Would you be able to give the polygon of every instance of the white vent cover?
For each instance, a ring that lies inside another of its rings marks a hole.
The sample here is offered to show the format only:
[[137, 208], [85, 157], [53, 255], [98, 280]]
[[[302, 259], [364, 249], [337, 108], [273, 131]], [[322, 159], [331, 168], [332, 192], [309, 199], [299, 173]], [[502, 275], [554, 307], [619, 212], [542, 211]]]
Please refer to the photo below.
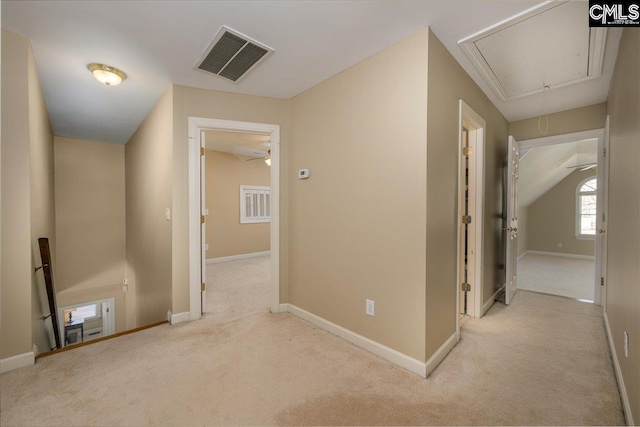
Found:
[[275, 51], [273, 49], [242, 34], [225, 26], [223, 26], [214, 39], [201, 56], [196, 63], [194, 68], [203, 71], [216, 75], [235, 82], [239, 82], [250, 71], [267, 58]]

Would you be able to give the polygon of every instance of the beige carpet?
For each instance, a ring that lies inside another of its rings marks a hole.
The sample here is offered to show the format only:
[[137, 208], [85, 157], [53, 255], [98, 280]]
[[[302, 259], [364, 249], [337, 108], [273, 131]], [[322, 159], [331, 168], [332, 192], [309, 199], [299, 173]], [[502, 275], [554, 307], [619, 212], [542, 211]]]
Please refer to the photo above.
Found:
[[[2, 426], [36, 425], [73, 426], [112, 425], [151, 426], [266, 425], [619, 425], [624, 423], [599, 307], [562, 298], [519, 291], [510, 307], [495, 305], [485, 318], [465, 321], [462, 341], [428, 379], [422, 379], [288, 314], [269, 315], [263, 296], [268, 279], [234, 277], [236, 290], [221, 283], [210, 290], [210, 307], [224, 309], [229, 318], [213, 313], [198, 322], [158, 327], [39, 360], [35, 366], [4, 374], [0, 380], [0, 422]], [[210, 273], [217, 282], [246, 261], [220, 266]], [[264, 308], [255, 312], [260, 297]], [[251, 271], [265, 271], [254, 264]]]
[[518, 289], [528, 290], [573, 298], [594, 301], [595, 260], [581, 259], [528, 253], [518, 261]]

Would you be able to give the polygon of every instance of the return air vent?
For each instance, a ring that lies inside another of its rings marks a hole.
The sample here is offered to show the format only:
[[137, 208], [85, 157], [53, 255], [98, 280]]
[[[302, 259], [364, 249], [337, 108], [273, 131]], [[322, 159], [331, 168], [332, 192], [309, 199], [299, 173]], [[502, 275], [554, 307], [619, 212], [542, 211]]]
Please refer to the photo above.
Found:
[[223, 26], [212, 42], [197, 62], [195, 68], [218, 76], [236, 82], [242, 79], [250, 71], [274, 52], [273, 49], [227, 27]]

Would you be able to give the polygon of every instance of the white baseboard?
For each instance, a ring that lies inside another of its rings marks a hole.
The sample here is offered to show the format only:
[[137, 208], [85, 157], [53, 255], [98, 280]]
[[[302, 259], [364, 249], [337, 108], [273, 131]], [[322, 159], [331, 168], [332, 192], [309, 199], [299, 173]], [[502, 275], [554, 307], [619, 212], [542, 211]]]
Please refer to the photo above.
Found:
[[484, 303], [482, 311], [482, 315], [484, 316], [489, 309], [493, 306], [497, 297], [505, 288], [506, 284], [503, 284], [491, 297], [489, 300]]
[[169, 311], [167, 315], [170, 323], [172, 325], [185, 322], [189, 322], [190, 320], [190, 312], [186, 312], [174, 314], [170, 311]]
[[294, 315], [318, 327], [382, 358], [424, 378], [426, 378], [427, 373], [425, 363], [397, 351], [372, 340], [331, 322], [307, 311], [291, 304], [281, 304], [281, 312], [285, 311]]
[[425, 367], [425, 377], [431, 374], [435, 369], [444, 359], [448, 354], [455, 346], [459, 341], [459, 335], [456, 331], [431, 357], [424, 365]]
[[596, 256], [580, 255], [575, 254], [559, 253], [555, 252], [537, 251], [529, 250], [525, 253], [537, 255], [543, 255], [554, 256], [571, 258], [584, 259], [594, 260]]
[[26, 352], [28, 353], [21, 354], [14, 356], [5, 358], [0, 360], [0, 373], [3, 373], [15, 370], [21, 368], [34, 365], [35, 363], [35, 356], [34, 352]]
[[207, 259], [206, 262], [208, 264], [218, 263], [223, 262], [244, 259], [258, 257], [270, 255], [271, 251], [263, 251], [261, 252], [257, 252], [237, 255], [222, 257]]
[[629, 400], [617, 355], [606, 311], [603, 316], [605, 327], [614, 367], [615, 374], [623, 405], [624, 414], [628, 425], [631, 426], [635, 425], [634, 422], [630, 406]]
[[517, 257], [517, 259], [519, 262], [523, 257], [529, 253], [529, 251], [526, 251], [524, 252], [520, 255]]

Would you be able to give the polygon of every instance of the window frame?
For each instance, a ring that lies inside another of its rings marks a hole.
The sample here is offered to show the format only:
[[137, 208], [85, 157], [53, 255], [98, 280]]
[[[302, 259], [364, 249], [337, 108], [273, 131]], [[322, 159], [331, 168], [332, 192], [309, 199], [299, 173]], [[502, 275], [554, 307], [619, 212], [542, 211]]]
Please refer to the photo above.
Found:
[[[240, 213], [240, 224], [270, 223], [271, 221], [272, 205], [271, 186], [241, 185], [240, 186], [239, 199]], [[266, 215], [254, 217], [247, 217], [246, 212], [246, 193], [250, 193], [252, 194], [257, 193], [258, 197], [261, 192], [269, 195], [269, 203], [268, 216]]]
[[[575, 201], [576, 207], [574, 220], [575, 222], [575, 238], [585, 240], [595, 240], [597, 232], [597, 230], [594, 230], [594, 234], [583, 234], [581, 231], [581, 220], [583, 215], [581, 211], [582, 205], [582, 196], [595, 196], [597, 205], [597, 176], [595, 175], [590, 177], [586, 178], [579, 182], [576, 188], [575, 195]], [[585, 184], [592, 180], [596, 180], [596, 190], [592, 191], [588, 191], [582, 192], [581, 189]], [[597, 220], [597, 212], [596, 215], [596, 222]]]

